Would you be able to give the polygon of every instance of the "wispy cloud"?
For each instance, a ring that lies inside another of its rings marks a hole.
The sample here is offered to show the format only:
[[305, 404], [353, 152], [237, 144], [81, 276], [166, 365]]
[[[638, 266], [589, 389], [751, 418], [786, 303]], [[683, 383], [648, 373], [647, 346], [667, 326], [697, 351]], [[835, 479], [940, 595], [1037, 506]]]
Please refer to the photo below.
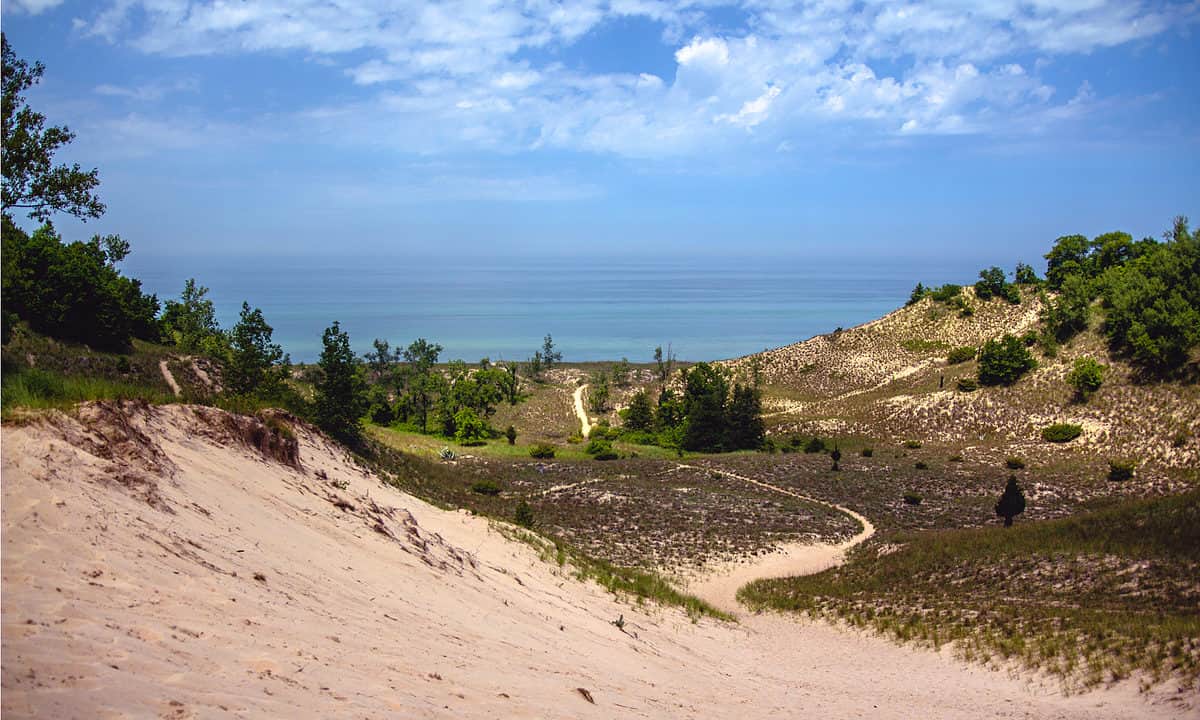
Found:
[[[534, 148], [552, 148], [635, 157], [665, 157], [706, 153], [715, 144], [760, 143], [765, 151], [794, 146], [788, 139], [816, 125], [853, 123], [873, 136], [1006, 132], [1012, 117], [1040, 117], [1042, 127], [1076, 118], [1094, 106], [1093, 99], [1067, 95], [1041, 79], [1033, 58], [1090, 53], [1192, 26], [1200, 15], [1196, 5], [1105, 0], [981, 0], [930, 0], [922, 3], [748, 0], [739, 8], [744, 24], [719, 30], [707, 11], [688, 0], [568, 0], [514, 4], [467, 0], [404, 4], [315, 0], [262, 0], [252, 3], [175, 0], [115, 0], [81, 22], [82, 31], [150, 53], [173, 56], [296, 51], [342, 63], [348, 83], [372, 89], [374, 98], [353, 108], [371, 113], [368, 119], [330, 107], [309, 108], [305, 116], [319, 125], [335, 117], [379, 132], [385, 143], [420, 152], [482, 149], [511, 152]], [[531, 49], [569, 50], [579, 38], [622, 16], [658, 22], [675, 61], [674, 78], [643, 74], [589, 73], [555, 60], [529, 61]], [[155, 89], [99, 87], [96, 92], [153, 100]]]

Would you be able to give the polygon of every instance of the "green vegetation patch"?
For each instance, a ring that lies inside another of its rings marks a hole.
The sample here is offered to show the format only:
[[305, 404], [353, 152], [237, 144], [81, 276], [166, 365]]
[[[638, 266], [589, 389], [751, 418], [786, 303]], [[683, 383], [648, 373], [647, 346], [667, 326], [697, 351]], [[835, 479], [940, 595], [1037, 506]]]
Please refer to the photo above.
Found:
[[1068, 442], [1078, 437], [1082, 434], [1083, 429], [1080, 425], [1068, 423], [1057, 423], [1044, 428], [1041, 433], [1043, 439], [1049, 442], [1062, 443]]
[[973, 661], [1012, 660], [1058, 675], [1067, 683], [1089, 686], [1143, 671], [1155, 682], [1175, 675], [1195, 689], [1200, 675], [1200, 586], [1194, 581], [1200, 571], [1200, 490], [1178, 496], [1125, 502], [1091, 514], [1007, 528], [991, 528], [898, 534], [892, 541], [893, 552], [879, 553], [875, 547], [860, 548], [846, 565], [813, 576], [758, 581], [742, 589], [738, 597], [753, 606], [803, 612], [814, 616], [837, 617], [859, 627], [870, 627], [893, 638], [938, 647], [948, 642]]

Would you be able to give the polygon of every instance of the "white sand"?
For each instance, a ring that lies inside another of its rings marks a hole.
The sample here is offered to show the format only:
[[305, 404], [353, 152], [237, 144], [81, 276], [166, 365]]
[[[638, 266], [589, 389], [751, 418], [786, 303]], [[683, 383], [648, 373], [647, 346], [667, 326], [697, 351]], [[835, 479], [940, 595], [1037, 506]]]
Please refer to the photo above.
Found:
[[575, 412], [581, 423], [581, 434], [585, 439], [589, 437], [592, 425], [584, 407], [582, 397], [588, 385], [584, 384], [577, 387], [573, 395], [573, 399]]
[[[225, 717], [264, 718], [462, 717], [949, 718], [1015, 717], [1100, 719], [1179, 716], [1179, 706], [1149, 704], [1130, 687], [1066, 698], [1045, 686], [822, 624], [748, 615], [739, 626], [707, 620], [694, 624], [678, 611], [656, 608], [637, 610], [543, 562], [527, 546], [506, 541], [481, 518], [440, 510], [382, 485], [318, 436], [301, 430], [302, 473], [212, 432], [189, 408], [169, 406], [136, 413], [133, 425], [155, 441], [149, 445], [102, 426], [108, 440], [72, 422], [3, 428], [3, 714], [5, 718]], [[625, 633], [610, 623], [623, 614]]]

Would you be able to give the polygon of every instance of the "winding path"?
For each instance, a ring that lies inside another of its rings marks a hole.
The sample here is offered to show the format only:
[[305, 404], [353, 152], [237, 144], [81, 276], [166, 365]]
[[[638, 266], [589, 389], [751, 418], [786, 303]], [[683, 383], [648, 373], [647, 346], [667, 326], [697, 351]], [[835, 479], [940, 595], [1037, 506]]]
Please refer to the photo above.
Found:
[[707, 566], [703, 574], [688, 583], [688, 591], [724, 611], [734, 613], [740, 609], [736, 592], [746, 584], [760, 579], [813, 574], [843, 563], [847, 551], [871, 537], [876, 529], [866, 517], [846, 507], [801, 494], [775, 485], [724, 470], [681, 464], [680, 469], [706, 470], [778, 493], [834, 509], [847, 515], [859, 522], [863, 529], [844, 543], [789, 543], [772, 553], [749, 562], [731, 561]]
[[581, 423], [581, 434], [585, 439], [589, 437], [592, 425], [583, 405], [582, 395], [588, 386], [584, 384], [577, 387], [573, 394], [575, 412]]

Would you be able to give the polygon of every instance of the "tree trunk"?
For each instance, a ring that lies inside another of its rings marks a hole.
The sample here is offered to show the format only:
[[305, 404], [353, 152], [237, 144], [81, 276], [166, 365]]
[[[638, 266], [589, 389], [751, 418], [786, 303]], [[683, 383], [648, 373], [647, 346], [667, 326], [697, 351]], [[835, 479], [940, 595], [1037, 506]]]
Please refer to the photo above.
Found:
[[1013, 516], [1004, 516], [1004, 527], [1011, 527], [1013, 523]]

